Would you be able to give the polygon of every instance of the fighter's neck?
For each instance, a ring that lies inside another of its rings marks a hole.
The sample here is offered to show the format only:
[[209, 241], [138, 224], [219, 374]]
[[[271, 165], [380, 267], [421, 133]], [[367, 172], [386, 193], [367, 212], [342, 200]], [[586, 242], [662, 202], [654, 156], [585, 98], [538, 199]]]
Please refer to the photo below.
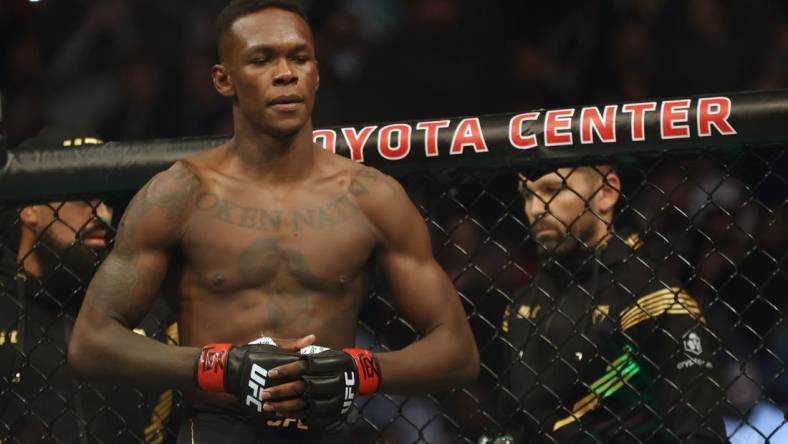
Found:
[[236, 157], [238, 166], [244, 173], [261, 180], [267, 180], [280, 182], [301, 179], [308, 175], [315, 163], [315, 152], [311, 124], [307, 124], [303, 128], [293, 135], [279, 137], [253, 131], [238, 130], [228, 145], [228, 152]]

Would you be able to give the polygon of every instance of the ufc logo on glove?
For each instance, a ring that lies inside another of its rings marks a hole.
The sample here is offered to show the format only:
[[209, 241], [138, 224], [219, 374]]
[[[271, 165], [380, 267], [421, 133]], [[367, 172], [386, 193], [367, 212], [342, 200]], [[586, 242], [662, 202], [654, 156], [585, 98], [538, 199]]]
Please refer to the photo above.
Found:
[[248, 385], [251, 389], [251, 394], [247, 395], [246, 400], [246, 405], [248, 406], [255, 405], [258, 412], [262, 414], [262, 389], [265, 387], [267, 374], [267, 370], [256, 364], [253, 364], [250, 373]]
[[345, 414], [350, 408], [355, 397], [354, 388], [355, 390], [356, 384], [355, 375], [351, 372], [345, 372], [345, 399], [342, 406], [341, 414]]
[[[350, 410], [356, 396], [374, 394], [380, 386], [380, 372], [373, 354], [366, 349], [352, 349], [336, 350], [318, 346], [310, 346], [295, 352], [279, 348], [270, 343], [259, 343], [236, 346], [229, 344], [210, 344], [204, 347], [198, 361], [196, 376], [199, 387], [207, 391], [234, 393], [246, 398], [241, 407], [248, 414], [271, 418], [271, 413], [264, 411], [262, 398], [264, 389], [299, 379], [305, 382], [306, 387], [302, 398], [308, 406], [300, 412], [311, 423], [332, 423], [342, 419]], [[306, 370], [297, 377], [271, 379], [268, 372], [277, 367], [298, 361], [306, 362]]]

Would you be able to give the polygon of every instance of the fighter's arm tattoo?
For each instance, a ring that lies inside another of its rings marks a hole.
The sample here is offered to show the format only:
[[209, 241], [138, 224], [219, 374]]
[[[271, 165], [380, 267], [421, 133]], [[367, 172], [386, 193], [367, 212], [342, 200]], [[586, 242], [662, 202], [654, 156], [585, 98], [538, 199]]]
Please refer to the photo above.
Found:
[[97, 273], [88, 291], [89, 297], [95, 294], [97, 303], [105, 304], [116, 319], [124, 323], [136, 324], [150, 308], [165, 274], [171, 251], [177, 242], [181, 233], [184, 214], [194, 200], [194, 196], [199, 187], [199, 181], [188, 167], [179, 162], [167, 170], [157, 175], [143, 187], [131, 201], [119, 225], [113, 249]]
[[157, 175], [134, 197], [121, 221], [113, 249], [98, 271], [89, 287], [75, 326], [69, 348], [69, 365], [80, 375], [94, 377], [112, 377], [139, 383], [187, 388], [190, 384], [195, 351], [183, 348], [173, 351], [171, 347], [133, 333], [130, 329], [138, 323], [151, 307], [166, 273], [168, 262], [181, 233], [183, 218], [200, 183], [194, 175], [188, 174], [186, 165], [177, 164], [170, 169]]

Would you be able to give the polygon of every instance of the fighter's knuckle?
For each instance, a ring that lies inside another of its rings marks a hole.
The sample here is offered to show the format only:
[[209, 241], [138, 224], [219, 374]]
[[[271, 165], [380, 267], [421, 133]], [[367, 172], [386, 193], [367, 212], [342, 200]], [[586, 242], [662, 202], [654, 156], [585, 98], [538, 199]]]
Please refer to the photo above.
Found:
[[285, 394], [282, 389], [282, 386], [276, 386], [266, 389], [266, 392], [270, 393], [269, 394], [271, 399], [278, 399], [284, 396]]
[[300, 399], [289, 399], [287, 400], [271, 403], [277, 413], [281, 413], [292, 414], [299, 411], [304, 409], [306, 407], [306, 403]]
[[280, 374], [284, 376], [295, 377], [301, 375], [306, 369], [305, 365], [304, 365], [303, 361], [297, 361], [286, 366], [282, 368]]
[[290, 383], [278, 386], [277, 397], [288, 397], [297, 396], [303, 392], [303, 386], [296, 381]]

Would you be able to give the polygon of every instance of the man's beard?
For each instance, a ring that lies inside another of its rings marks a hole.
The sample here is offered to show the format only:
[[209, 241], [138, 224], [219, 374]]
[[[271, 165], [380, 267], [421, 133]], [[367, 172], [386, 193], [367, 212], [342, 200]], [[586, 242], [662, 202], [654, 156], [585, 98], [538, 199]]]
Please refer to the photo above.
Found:
[[84, 293], [100, 262], [104, 258], [107, 248], [92, 249], [79, 242], [75, 242], [67, 245], [61, 244], [47, 229], [39, 235], [39, 244], [35, 250], [42, 274], [39, 278], [47, 291], [48, 296], [40, 295], [61, 306], [74, 306], [78, 307], [82, 300]]
[[[555, 228], [555, 232], [561, 233], [549, 242], [550, 245], [545, 245], [545, 242], [537, 240], [534, 234], [534, 228], [541, 228], [538, 223], [532, 227], [531, 234], [538, 244], [537, 249], [537, 253], [542, 264], [547, 265], [559, 265], [559, 268], [563, 268], [570, 272], [574, 272], [580, 268], [585, 264], [592, 260], [592, 254], [596, 246], [591, 244], [595, 233], [593, 224], [589, 224], [579, 227], [576, 233], [572, 233], [571, 226], [567, 228], [567, 232], [562, 232]], [[582, 221], [578, 220], [574, 223], [578, 224]]]

